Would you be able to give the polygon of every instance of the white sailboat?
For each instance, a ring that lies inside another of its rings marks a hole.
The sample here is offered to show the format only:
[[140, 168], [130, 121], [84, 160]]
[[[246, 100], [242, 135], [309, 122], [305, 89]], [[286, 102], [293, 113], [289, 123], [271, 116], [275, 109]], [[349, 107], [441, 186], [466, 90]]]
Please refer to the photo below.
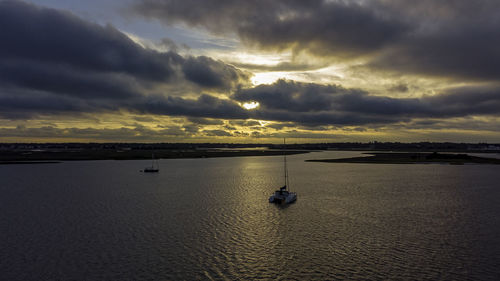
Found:
[[[278, 190], [275, 191], [269, 198], [269, 202], [272, 203], [283, 204], [287, 204], [295, 202], [297, 199], [297, 194], [298, 193], [289, 191], [289, 186], [288, 173], [287, 164], [286, 153], [284, 149], [284, 176], [285, 185]], [[284, 148], [286, 147], [286, 142], [284, 138]]]
[[155, 162], [154, 153], [152, 153], [152, 162], [150, 167], [146, 167], [143, 171], [143, 172], [152, 173], [159, 172], [159, 164], [157, 159]]

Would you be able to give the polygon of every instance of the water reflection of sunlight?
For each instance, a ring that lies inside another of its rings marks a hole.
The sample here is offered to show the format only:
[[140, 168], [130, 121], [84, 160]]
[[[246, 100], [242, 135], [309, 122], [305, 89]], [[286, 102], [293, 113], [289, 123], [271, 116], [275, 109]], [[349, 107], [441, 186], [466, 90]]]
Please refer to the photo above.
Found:
[[280, 222], [279, 209], [267, 201], [269, 195], [274, 190], [281, 165], [273, 156], [265, 159], [259, 157], [242, 157], [233, 163], [233, 168], [237, 171], [230, 187], [230, 193], [234, 197], [226, 210], [229, 221], [226, 226], [225, 232], [231, 234], [224, 237], [229, 240], [223, 242], [228, 253], [228, 265], [233, 266], [239, 265], [244, 267], [235, 270], [243, 270], [249, 272], [255, 272], [256, 270], [270, 268], [270, 265], [279, 265], [274, 249], [281, 244], [279, 229]]

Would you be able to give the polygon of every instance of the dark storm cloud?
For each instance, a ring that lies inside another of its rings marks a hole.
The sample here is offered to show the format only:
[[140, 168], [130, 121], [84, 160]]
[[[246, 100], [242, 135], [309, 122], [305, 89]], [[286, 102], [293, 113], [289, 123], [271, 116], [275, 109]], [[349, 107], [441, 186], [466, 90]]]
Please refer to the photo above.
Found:
[[85, 101], [76, 99], [69, 97], [61, 97], [46, 93], [37, 91], [24, 91], [16, 89], [0, 89], [0, 117], [10, 119], [27, 119], [31, 118], [39, 113], [48, 114], [75, 114], [87, 112], [95, 112], [96, 109], [87, 105]]
[[138, 86], [134, 79], [115, 73], [97, 73], [83, 71], [72, 68], [66, 65], [43, 63], [32, 61], [9, 59], [4, 59], [0, 64], [0, 86], [9, 87], [16, 87], [25, 89], [42, 90], [56, 94], [83, 98], [102, 99], [131, 98], [138, 95]]
[[45, 114], [52, 114], [56, 112], [87, 111], [92, 112], [134, 108], [134, 102], [139, 107], [147, 102], [148, 91], [157, 86], [174, 85], [180, 89], [184, 85], [220, 91], [227, 91], [231, 88], [248, 81], [249, 75], [234, 67], [206, 57], [183, 57], [174, 52], [163, 53], [141, 47], [111, 25], [103, 26], [85, 21], [69, 13], [53, 9], [44, 8], [18, 1], [0, 1], [0, 97], [1, 116], [27, 116], [38, 113]]
[[182, 70], [186, 78], [190, 81], [207, 88], [215, 88], [232, 89], [241, 81], [245, 81], [249, 79], [249, 75], [243, 72], [238, 70], [234, 67], [226, 64], [220, 61], [216, 61], [206, 56], [201, 56], [199, 57], [190, 57], [185, 60], [182, 67]]
[[196, 99], [187, 99], [179, 97], [161, 97], [163, 96], [149, 97], [147, 100], [130, 104], [128, 108], [133, 111], [163, 115], [180, 116], [215, 118], [240, 119], [244, 119], [248, 118], [248, 111], [245, 110], [235, 102], [231, 100], [218, 98], [210, 95], [203, 94]]
[[55, 126], [45, 126], [37, 128], [31, 128], [23, 126], [18, 126], [15, 128], [0, 128], [0, 136], [8, 138], [34, 138], [41, 139], [45, 138], [50, 139], [58, 138], [65, 139], [85, 139], [113, 141], [121, 141], [125, 140], [130, 141], [141, 141], [156, 140], [160, 141], [172, 136], [183, 137], [189, 137], [193, 134], [180, 127], [176, 126], [172, 126], [159, 130], [154, 130], [139, 126], [128, 128], [121, 128], [113, 129], [107, 128], [103, 129], [91, 128], [59, 128]]
[[0, 58], [7, 59], [29, 60], [47, 63], [67, 65], [77, 68], [92, 71], [115, 72], [124, 73], [149, 80], [164, 80], [169, 78], [173, 75], [172, 63], [178, 62], [183, 58], [173, 53], [162, 54], [141, 48], [125, 35], [110, 25], [104, 27], [99, 25], [87, 22], [69, 13], [47, 8], [42, 8], [19, 1], [1, 1], [0, 6], [0, 37], [3, 41], [0, 45]]
[[500, 35], [499, 22], [492, 22], [488, 24], [480, 25], [472, 23], [460, 23], [450, 26], [442, 27], [438, 30], [408, 38], [407, 40], [399, 42], [387, 49], [369, 63], [371, 68], [385, 69], [407, 73], [418, 73], [430, 76], [445, 76], [466, 78], [476, 80], [497, 80], [500, 76]]
[[291, 121], [302, 124], [360, 125], [367, 124], [407, 122], [415, 118], [439, 118], [460, 117], [472, 115], [500, 115], [500, 86], [480, 87], [465, 87], [453, 89], [437, 95], [418, 98], [396, 98], [371, 95], [367, 92], [355, 89], [348, 89], [333, 85], [322, 85], [281, 80], [271, 85], [261, 85], [251, 89], [239, 89], [232, 98], [241, 102], [259, 101], [260, 107], [252, 111], [252, 116], [256, 119], [282, 121]]
[[160, 95], [152, 95], [145, 97], [141, 96], [125, 99], [104, 100], [100, 99], [83, 99], [78, 97], [68, 96], [62, 96], [46, 92], [33, 90], [3, 89], [0, 88], [0, 117], [10, 119], [30, 119], [42, 115], [60, 115], [67, 114], [71, 115], [89, 113], [115, 112], [123, 110], [141, 114], [149, 114], [175, 116], [182, 116], [206, 118], [241, 119], [245, 119], [249, 117], [248, 112], [241, 107], [237, 102], [204, 94], [195, 99], [191, 99], [179, 97], [167, 97]]
[[445, 130], [449, 129], [462, 130], [467, 130], [476, 131], [481, 130], [497, 132], [500, 131], [500, 122], [494, 122], [472, 118], [467, 117], [465, 118], [460, 118], [448, 120], [447, 119], [433, 120], [416, 120], [407, 124], [400, 124], [390, 125], [389, 128], [398, 129], [424, 129]]
[[462, 87], [451, 89], [442, 94], [431, 96], [426, 96], [421, 99], [423, 103], [430, 107], [434, 107], [435, 116], [441, 117], [445, 115], [449, 116], [458, 117], [470, 115], [500, 115], [500, 85], [485, 87]]
[[207, 0], [200, 1], [194, 0], [144, 0], [136, 2], [133, 8], [135, 12], [150, 18], [155, 18], [170, 24], [180, 20], [192, 26], [203, 27], [215, 33], [235, 31], [244, 41], [264, 48], [277, 49], [293, 48], [297, 50], [312, 49], [317, 52], [325, 54], [332, 52], [349, 54], [363, 52], [370, 52], [381, 47], [403, 34], [408, 28], [403, 22], [397, 21], [387, 16], [381, 17], [374, 11], [353, 1], [293, 1], [283, 0], [273, 1], [257, 0], [251, 1], [243, 0], [229, 1]]
[[256, 101], [266, 110], [286, 111], [291, 113], [296, 112], [308, 113], [345, 112], [373, 114], [384, 116], [388, 115], [409, 114], [423, 111], [422, 105], [415, 99], [399, 99], [387, 97], [371, 96], [366, 92], [358, 89], [347, 89], [340, 86], [332, 85], [324, 85], [309, 83], [302, 83], [283, 80], [279, 80], [271, 85], [261, 85], [251, 89], [241, 89], [235, 93], [234, 98], [239, 101], [245, 102]]
[[321, 0], [305, 1], [278, 0], [274, 1], [256, 0], [251, 1], [243, 0], [226, 1], [210, 0], [137, 0], [133, 8], [135, 12], [149, 18], [155, 18], [168, 24], [182, 22], [192, 26], [205, 28], [214, 33], [235, 33], [246, 43], [259, 46], [265, 49], [306, 51], [315, 56], [336, 57], [346, 57], [361, 56], [368, 59], [370, 68], [381, 69], [434, 76], [491, 80], [498, 80], [500, 73], [500, 2], [496, 0], [481, 0], [477, 1], [461, 0], [440, 1], [424, 0], [325, 1]]
[[[209, 121], [216, 119], [233, 119], [231, 125], [252, 127], [261, 123], [248, 119], [285, 122], [285, 124], [299, 124], [310, 127], [325, 125], [352, 126], [410, 122], [415, 119], [429, 118], [440, 119], [471, 116], [500, 116], [500, 86], [480, 87], [465, 87], [453, 89], [438, 95], [410, 99], [406, 98], [400, 99], [389, 97], [371, 95], [367, 92], [355, 89], [348, 89], [333, 85], [321, 85], [280, 80], [274, 84], [239, 90], [228, 100], [204, 94], [195, 99], [176, 97], [153, 96], [116, 100], [112, 103], [93, 100], [84, 100], [71, 97], [62, 97], [51, 94], [30, 91], [13, 93], [7, 96], [0, 95], [0, 112], [2, 117], [14, 119], [25, 118], [44, 112], [46, 114], [83, 113], [111, 111], [122, 109], [141, 114], [152, 114], [174, 116], [186, 116], [195, 123], [217, 125], [222, 123]], [[257, 100], [261, 106], [253, 110], [245, 110], [238, 104]]]

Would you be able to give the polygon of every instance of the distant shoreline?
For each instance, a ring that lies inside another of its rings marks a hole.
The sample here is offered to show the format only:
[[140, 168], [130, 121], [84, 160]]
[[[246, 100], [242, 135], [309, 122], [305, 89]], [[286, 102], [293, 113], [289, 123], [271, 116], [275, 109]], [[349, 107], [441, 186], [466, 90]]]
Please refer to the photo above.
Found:
[[8, 165], [25, 164], [54, 164], [61, 163], [61, 161], [0, 161], [0, 165]]
[[0, 151], [0, 165], [13, 164], [39, 164], [58, 163], [62, 161], [108, 160], [143, 160], [152, 159], [152, 153], [155, 159], [174, 159], [197, 158], [234, 157], [257, 156], [273, 156], [287, 154], [287, 155], [307, 153], [310, 151], [304, 150], [288, 150], [284, 152], [279, 150], [222, 150], [212, 149], [210, 150], [131, 150], [126, 151], [114, 150], [86, 150], [64, 151], [57, 150], [37, 151]]
[[488, 158], [466, 155], [468, 154], [459, 154], [437, 153], [438, 152], [430, 153], [402, 153], [398, 152], [396, 153], [364, 153], [372, 155], [372, 156], [335, 159], [323, 159], [305, 160], [309, 162], [344, 163], [376, 164], [448, 164], [452, 165], [475, 164], [491, 164], [496, 165], [500, 164], [500, 159]]

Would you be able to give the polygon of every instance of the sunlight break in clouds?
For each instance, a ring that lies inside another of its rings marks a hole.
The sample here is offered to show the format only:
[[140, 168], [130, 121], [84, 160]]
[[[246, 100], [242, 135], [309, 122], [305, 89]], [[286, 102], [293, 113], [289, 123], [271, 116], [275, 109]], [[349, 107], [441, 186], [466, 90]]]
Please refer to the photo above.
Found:
[[259, 103], [257, 102], [253, 102], [253, 101], [251, 102], [245, 103], [244, 102], [242, 106], [246, 109], [249, 110], [257, 108], [259, 105]]

